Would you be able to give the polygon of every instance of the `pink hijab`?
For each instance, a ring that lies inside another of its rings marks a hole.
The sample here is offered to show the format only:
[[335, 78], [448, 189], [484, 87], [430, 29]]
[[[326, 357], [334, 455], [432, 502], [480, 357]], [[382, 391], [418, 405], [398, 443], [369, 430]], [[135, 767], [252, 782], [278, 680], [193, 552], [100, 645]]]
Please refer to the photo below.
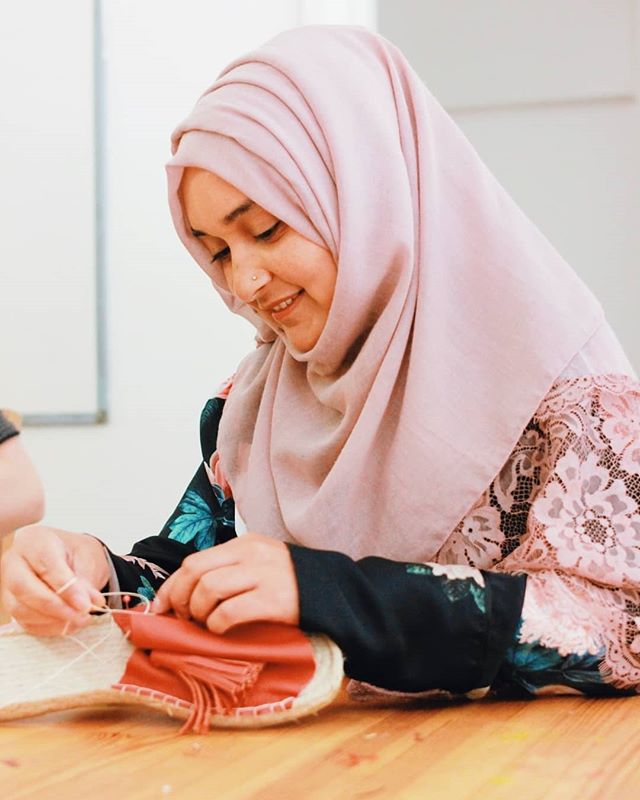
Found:
[[[602, 310], [589, 291], [487, 170], [467, 140], [393, 45], [363, 28], [316, 26], [287, 31], [227, 67], [173, 134], [173, 157], [168, 166], [170, 206], [179, 236], [232, 310], [254, 322], [262, 344], [240, 364], [223, 416], [218, 441], [221, 463], [248, 529], [314, 548], [335, 549], [357, 558], [373, 554], [403, 560], [430, 560], [500, 469], [552, 382], [602, 322]], [[339, 266], [336, 291], [326, 326], [312, 351], [297, 353], [227, 291], [225, 281], [185, 222], [178, 192], [184, 166], [197, 166], [217, 174], [306, 237], [330, 250]]]

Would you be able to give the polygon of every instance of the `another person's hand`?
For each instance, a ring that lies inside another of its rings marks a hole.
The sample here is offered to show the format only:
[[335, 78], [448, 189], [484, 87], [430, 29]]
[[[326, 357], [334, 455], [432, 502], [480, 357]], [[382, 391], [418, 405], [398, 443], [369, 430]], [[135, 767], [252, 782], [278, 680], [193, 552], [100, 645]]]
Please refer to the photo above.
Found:
[[69, 532], [39, 525], [33, 525], [21, 529], [16, 535], [15, 541], [2, 559], [0, 585], [2, 589], [2, 601], [5, 608], [23, 628], [35, 635], [50, 636], [73, 632], [89, 622], [89, 610], [95, 606], [104, 606], [104, 599], [99, 590], [108, 582], [109, 570], [107, 558], [99, 541], [88, 535]]
[[22, 445], [18, 435], [0, 443], [0, 537], [20, 527], [33, 523], [42, 518], [44, 511], [44, 499], [42, 486], [32, 463]]
[[294, 567], [287, 546], [282, 542], [254, 533], [247, 533], [236, 539], [188, 556], [180, 568], [168, 578], [159, 590], [151, 610], [160, 614], [172, 610], [180, 617], [194, 619], [206, 625], [210, 631], [221, 634], [240, 624], [258, 621], [280, 622], [297, 625], [299, 621], [299, 596]]

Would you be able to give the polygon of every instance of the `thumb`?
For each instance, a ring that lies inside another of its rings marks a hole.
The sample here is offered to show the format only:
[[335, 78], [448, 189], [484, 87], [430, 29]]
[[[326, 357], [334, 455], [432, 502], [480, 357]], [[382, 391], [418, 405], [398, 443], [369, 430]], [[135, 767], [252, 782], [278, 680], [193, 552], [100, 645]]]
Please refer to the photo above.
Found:
[[59, 596], [75, 609], [82, 612], [87, 612], [106, 608], [105, 597], [85, 578], [74, 575], [67, 584], [60, 587], [55, 591]]
[[91, 607], [91, 610], [104, 609], [107, 607], [105, 596], [86, 579], [79, 579], [84, 582], [87, 588], [89, 595]]

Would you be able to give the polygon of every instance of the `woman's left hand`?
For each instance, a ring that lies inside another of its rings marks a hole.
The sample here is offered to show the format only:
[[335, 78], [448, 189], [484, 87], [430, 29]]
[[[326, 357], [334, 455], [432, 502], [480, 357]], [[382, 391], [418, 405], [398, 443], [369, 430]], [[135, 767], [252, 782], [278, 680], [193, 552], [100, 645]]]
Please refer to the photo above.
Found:
[[181, 618], [192, 618], [204, 624], [212, 632], [221, 634], [240, 624], [258, 621], [280, 622], [295, 625], [299, 624], [299, 600], [296, 576], [288, 548], [284, 543], [256, 533], [247, 533], [238, 538], [188, 556], [177, 571], [170, 576], [158, 591], [151, 610], [157, 614], [172, 610]]

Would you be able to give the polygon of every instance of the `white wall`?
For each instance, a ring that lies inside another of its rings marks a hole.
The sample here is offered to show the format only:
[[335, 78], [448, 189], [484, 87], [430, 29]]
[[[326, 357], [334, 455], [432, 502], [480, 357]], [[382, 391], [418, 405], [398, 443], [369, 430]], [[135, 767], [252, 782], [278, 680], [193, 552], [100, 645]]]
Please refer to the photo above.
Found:
[[374, 3], [363, 0], [339, 4], [290, 0], [244, 0], [240, 4], [211, 0], [109, 0], [103, 3], [107, 92], [107, 247], [109, 422], [103, 426], [24, 429], [24, 439], [43, 477], [47, 496], [46, 522], [56, 526], [95, 533], [119, 550], [136, 539], [156, 533], [173, 508], [200, 459], [198, 421], [202, 405], [253, 344], [250, 325], [232, 317], [176, 237], [167, 209], [164, 164], [169, 156], [169, 134], [225, 64], [283, 29], [310, 22], [370, 23]]
[[425, 82], [447, 108], [504, 186], [599, 297], [612, 324], [636, 369], [640, 372], [640, 325], [638, 307], [640, 292], [640, 16], [639, 0], [539, 0], [514, 4], [511, 0], [450, 0], [380, 0], [378, 4], [378, 30], [403, 48]]

